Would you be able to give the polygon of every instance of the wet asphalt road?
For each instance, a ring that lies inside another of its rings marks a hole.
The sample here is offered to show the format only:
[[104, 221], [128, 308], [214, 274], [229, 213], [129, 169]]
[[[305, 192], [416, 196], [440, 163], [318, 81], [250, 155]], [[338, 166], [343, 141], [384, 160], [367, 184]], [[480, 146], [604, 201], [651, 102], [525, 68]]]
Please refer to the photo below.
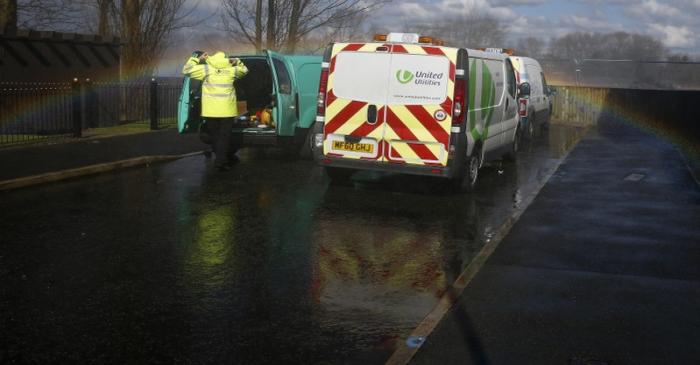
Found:
[[435, 178], [367, 173], [357, 174], [350, 186], [331, 186], [323, 171], [310, 162], [285, 160], [277, 151], [248, 149], [239, 152], [240, 162], [231, 172], [217, 173], [211, 161], [199, 156], [172, 163], [0, 194], [0, 363], [50, 362], [253, 363], [383, 363], [418, 323], [514, 209], [522, 209], [522, 197], [535, 191], [584, 132], [577, 128], [552, 126], [546, 134], [524, 147], [517, 162], [485, 167], [475, 193], [451, 193]]

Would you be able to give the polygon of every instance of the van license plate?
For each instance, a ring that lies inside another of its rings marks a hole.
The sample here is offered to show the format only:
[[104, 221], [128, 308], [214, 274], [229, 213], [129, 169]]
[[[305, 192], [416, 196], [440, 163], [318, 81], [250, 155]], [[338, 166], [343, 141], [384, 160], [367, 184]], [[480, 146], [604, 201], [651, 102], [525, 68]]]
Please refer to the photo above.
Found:
[[333, 141], [333, 149], [336, 150], [349, 151], [356, 152], [369, 153], [369, 154], [373, 153], [373, 144], [361, 143], [350, 143], [342, 141]]

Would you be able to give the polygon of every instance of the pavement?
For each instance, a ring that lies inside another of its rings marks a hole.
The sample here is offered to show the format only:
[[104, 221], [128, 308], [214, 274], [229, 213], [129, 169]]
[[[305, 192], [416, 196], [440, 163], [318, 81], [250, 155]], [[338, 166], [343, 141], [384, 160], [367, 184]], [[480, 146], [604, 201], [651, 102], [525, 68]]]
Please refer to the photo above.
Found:
[[675, 147], [630, 125], [604, 118], [573, 150], [457, 300], [455, 304], [421, 346], [410, 363], [419, 364], [696, 364], [700, 358], [700, 229], [700, 191], [685, 162]]
[[208, 146], [202, 143], [196, 134], [189, 134], [181, 135], [174, 129], [162, 130], [136, 134], [95, 137], [61, 143], [32, 145], [6, 148], [0, 150], [0, 182], [93, 165], [109, 163], [147, 156], [176, 156], [208, 149]]

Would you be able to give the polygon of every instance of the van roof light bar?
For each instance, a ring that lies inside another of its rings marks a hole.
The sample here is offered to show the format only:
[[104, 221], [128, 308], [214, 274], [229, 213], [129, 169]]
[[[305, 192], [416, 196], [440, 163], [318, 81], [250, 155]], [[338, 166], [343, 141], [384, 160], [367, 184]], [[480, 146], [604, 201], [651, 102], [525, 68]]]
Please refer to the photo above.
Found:
[[513, 56], [515, 52], [514, 53], [514, 49], [510, 48], [478, 48], [478, 50], [483, 51], [489, 53], [494, 53], [505, 54], [509, 56]]
[[439, 46], [443, 46], [444, 42], [441, 40], [433, 37], [427, 36], [422, 36], [415, 33], [392, 33], [394, 32], [386, 34], [375, 34], [373, 38], [374, 41], [383, 42], [400, 43], [423, 44], [429, 44]]

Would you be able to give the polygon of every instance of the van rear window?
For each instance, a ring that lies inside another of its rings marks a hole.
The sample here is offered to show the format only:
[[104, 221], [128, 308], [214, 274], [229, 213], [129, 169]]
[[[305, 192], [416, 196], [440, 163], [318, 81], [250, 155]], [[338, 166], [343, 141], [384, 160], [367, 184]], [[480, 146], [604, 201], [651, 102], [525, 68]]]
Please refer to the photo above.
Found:
[[387, 97], [387, 85], [388, 81], [391, 55], [386, 53], [342, 52], [336, 56], [336, 60], [335, 69], [332, 76], [332, 86], [334, 94], [339, 98], [348, 99], [365, 102], [372, 104], [385, 104]]
[[449, 60], [443, 56], [400, 54], [349, 52], [338, 53], [332, 79], [332, 87], [336, 97], [375, 104], [403, 105], [408, 104], [439, 104], [445, 101], [448, 95], [449, 70], [450, 64]]

